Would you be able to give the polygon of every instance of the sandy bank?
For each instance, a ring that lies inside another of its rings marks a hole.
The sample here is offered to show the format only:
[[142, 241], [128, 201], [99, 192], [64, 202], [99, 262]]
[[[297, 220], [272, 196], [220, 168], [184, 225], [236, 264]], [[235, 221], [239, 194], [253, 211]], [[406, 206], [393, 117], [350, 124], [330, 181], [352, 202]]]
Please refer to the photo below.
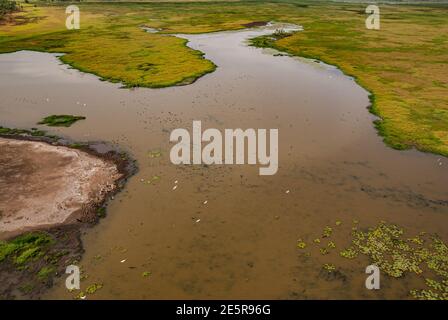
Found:
[[107, 145], [100, 143], [85, 145], [74, 145], [60, 138], [49, 136], [41, 136], [35, 137], [26, 132], [21, 134], [0, 136], [0, 241], [0, 254], [0, 299], [19, 299], [38, 298], [53, 284], [54, 278], [65, 273], [66, 266], [80, 260], [83, 252], [83, 248], [80, 235], [83, 228], [90, 226], [105, 214], [105, 207], [109, 198], [123, 187], [127, 178], [136, 171], [135, 163], [124, 154], [112, 149]]
[[19, 140], [0, 138], [0, 238], [20, 233], [26, 230], [52, 226], [83, 219], [90, 209], [103, 201], [106, 194], [116, 189], [116, 183], [122, 176], [115, 163], [95, 156], [83, 151], [62, 146], [55, 146], [43, 142]]

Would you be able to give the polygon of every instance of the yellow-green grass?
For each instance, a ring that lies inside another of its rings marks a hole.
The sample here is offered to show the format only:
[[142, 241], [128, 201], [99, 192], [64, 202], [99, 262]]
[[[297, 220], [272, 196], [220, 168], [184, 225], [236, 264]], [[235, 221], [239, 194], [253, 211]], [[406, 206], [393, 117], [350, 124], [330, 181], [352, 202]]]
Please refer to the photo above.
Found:
[[381, 5], [381, 30], [369, 30], [364, 27], [365, 15], [362, 6], [339, 6], [338, 10], [324, 10], [300, 17], [297, 21], [304, 26], [305, 31], [266, 44], [295, 55], [316, 58], [339, 67], [347, 74], [354, 76], [360, 84], [371, 92], [372, 111], [381, 117], [375, 124], [387, 144], [398, 149], [413, 147], [426, 151], [448, 155], [448, 7], [422, 7]]
[[[275, 20], [295, 23], [304, 26], [304, 31], [276, 41], [269, 41], [265, 44], [296, 55], [316, 58], [339, 67], [347, 74], [354, 76], [360, 84], [372, 93], [373, 111], [383, 119], [375, 124], [388, 145], [401, 149], [411, 147], [448, 156], [448, 6], [381, 5], [381, 30], [367, 30], [364, 25], [366, 4], [354, 4], [311, 2], [291, 0], [274, 2], [256, 1], [156, 3], [81, 3], [81, 29], [74, 31], [65, 30], [65, 4], [51, 6], [25, 7], [25, 12], [16, 15], [28, 15], [28, 22], [20, 25], [0, 25], [0, 52], [9, 52], [24, 49], [67, 53], [60, 59], [78, 69], [96, 74], [102, 78], [129, 86], [161, 87], [192, 82], [198, 77], [215, 69], [214, 64], [203, 58], [201, 53], [186, 47], [184, 40], [168, 35], [172, 33], [197, 33], [239, 29], [249, 22]], [[150, 34], [141, 29], [142, 25], [162, 29], [159, 34]]]
[[139, 12], [138, 7], [133, 11], [102, 8], [102, 6], [81, 6], [81, 30], [65, 30], [65, 7], [41, 7], [37, 9], [31, 6], [25, 6], [25, 12], [17, 13], [17, 16], [42, 17], [38, 19], [29, 18], [32, 22], [15, 26], [0, 27], [0, 52], [4, 53], [20, 50], [31, 50], [66, 53], [61, 57], [62, 61], [80, 70], [98, 75], [104, 80], [119, 82], [128, 87], [138, 86], [149, 87], [164, 87], [173, 85], [190, 83], [202, 75], [215, 69], [215, 65], [210, 61], [203, 59], [201, 52], [186, 47], [186, 40], [175, 37], [145, 32], [141, 27], [145, 17], [134, 19], [132, 15]]

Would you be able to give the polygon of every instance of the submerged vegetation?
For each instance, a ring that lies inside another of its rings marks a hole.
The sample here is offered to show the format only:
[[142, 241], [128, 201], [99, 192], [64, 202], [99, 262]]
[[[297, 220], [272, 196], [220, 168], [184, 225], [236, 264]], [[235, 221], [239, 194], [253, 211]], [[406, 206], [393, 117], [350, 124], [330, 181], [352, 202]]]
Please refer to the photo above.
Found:
[[[358, 266], [357, 258], [361, 256], [367, 257], [370, 263], [377, 266], [381, 272], [392, 278], [402, 278], [406, 275], [413, 274], [424, 277], [426, 287], [410, 290], [408, 294], [412, 297], [419, 299], [429, 299], [448, 300], [448, 247], [438, 236], [420, 232], [417, 236], [411, 237], [407, 236], [402, 228], [396, 225], [382, 222], [376, 226], [361, 231], [354, 223], [350, 236], [343, 239], [351, 239], [346, 249], [337, 250], [340, 259], [345, 258]], [[336, 272], [343, 274], [336, 265], [325, 263], [322, 268], [329, 273]], [[329, 248], [336, 249], [335, 241], [329, 240], [327, 247], [320, 247], [320, 253], [325, 249], [326, 255], [330, 253]], [[322, 238], [330, 238], [327, 232], [329, 227], [325, 227]], [[306, 248], [306, 242], [300, 239], [301, 246], [297, 246], [302, 249]], [[322, 246], [321, 241], [314, 241], [315, 245]], [[309, 257], [311, 252], [303, 252]], [[336, 257], [334, 261], [343, 262]]]
[[50, 126], [58, 126], [69, 127], [77, 121], [86, 119], [87, 118], [82, 116], [64, 115], [53, 115], [46, 117], [37, 124], [44, 124]]
[[369, 257], [373, 264], [379, 267], [381, 271], [392, 277], [399, 278], [410, 272], [420, 275], [426, 270], [429, 275], [425, 279], [428, 288], [417, 290], [411, 290], [410, 293], [413, 297], [421, 299], [441, 299], [448, 300], [448, 247], [440, 238], [434, 235], [427, 235], [424, 231], [412, 238], [405, 238], [403, 229], [395, 225], [389, 225], [383, 222], [376, 227], [365, 231], [353, 231], [353, 244], [356, 251]]

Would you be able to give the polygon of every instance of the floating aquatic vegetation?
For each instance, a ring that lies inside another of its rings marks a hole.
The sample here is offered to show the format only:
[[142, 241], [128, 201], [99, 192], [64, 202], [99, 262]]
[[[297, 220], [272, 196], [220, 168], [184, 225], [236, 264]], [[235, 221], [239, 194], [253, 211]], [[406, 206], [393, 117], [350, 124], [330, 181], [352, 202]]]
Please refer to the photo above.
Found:
[[335, 224], [337, 226], [339, 226], [343, 223], [340, 221], [336, 221]]
[[298, 248], [300, 249], [304, 249], [306, 247], [306, 243], [301, 240], [302, 239], [299, 239], [297, 245]]
[[150, 272], [146, 271], [142, 273], [142, 277], [148, 277], [152, 274]]
[[415, 244], [421, 245], [423, 244], [423, 240], [417, 236], [417, 237], [409, 239], [407, 240]]
[[432, 279], [427, 278], [425, 281], [427, 286], [433, 289], [425, 290], [426, 289], [420, 290], [411, 290], [410, 292], [411, 296], [417, 299], [424, 300], [448, 300], [448, 280], [444, 279], [441, 283]]
[[348, 259], [352, 259], [356, 257], [357, 257], [358, 253], [356, 250], [351, 247], [350, 247], [346, 249], [341, 251], [340, 253], [340, 257], [341, 256]]
[[[382, 273], [395, 278], [400, 278], [407, 274], [426, 275], [425, 284], [427, 288], [414, 289], [409, 292], [411, 296], [417, 299], [448, 299], [448, 246], [437, 236], [429, 235], [424, 232], [420, 232], [418, 236], [412, 237], [406, 237], [403, 229], [396, 225], [387, 223], [383, 221], [376, 226], [366, 230], [361, 228], [353, 227], [351, 234], [351, 245], [339, 252], [340, 256], [347, 259], [354, 259], [361, 255], [367, 256], [372, 264], [378, 266]], [[328, 241], [327, 247], [321, 247], [319, 250], [322, 255], [330, 254], [329, 249], [336, 247], [336, 243], [332, 241]], [[331, 236], [333, 231], [331, 227], [325, 226], [322, 237], [327, 238]], [[330, 264], [325, 264], [323, 270], [334, 270], [330, 268]], [[318, 238], [313, 241], [318, 244], [322, 241]], [[358, 220], [353, 220], [353, 224], [358, 224]]]
[[324, 238], [329, 237], [331, 236], [333, 229], [331, 227], [327, 226], [326, 226], [323, 231], [322, 237]]
[[403, 230], [397, 226], [393, 225], [388, 225], [382, 222], [375, 228], [370, 228], [367, 232], [359, 231], [353, 232], [353, 244], [359, 252], [368, 256], [372, 261], [376, 265], [384, 272], [390, 276], [395, 277], [401, 277], [407, 270], [418, 274], [422, 272], [419, 266], [421, 260], [419, 256], [415, 254], [415, 248], [411, 247], [406, 240], [401, 239], [403, 234]]
[[330, 273], [335, 271], [336, 269], [336, 267], [332, 264], [324, 264], [322, 268], [324, 268], [322, 269]]
[[154, 151], [149, 151], [148, 154], [149, 157], [152, 158], [157, 158], [161, 156], [162, 154], [163, 153], [159, 150], [152, 150]]
[[75, 299], [82, 299], [82, 300], [86, 298], [86, 294], [82, 291], [80, 292], [79, 293], [79, 294], [75, 296]]
[[98, 283], [95, 283], [93, 284], [88, 287], [87, 286], [86, 293], [91, 294], [93, 294], [97, 291], [103, 287], [103, 285]]
[[398, 226], [381, 222], [376, 228], [372, 228], [365, 232], [359, 231], [354, 233], [353, 245], [358, 248], [359, 252], [367, 255], [380, 270], [388, 275], [396, 278], [401, 277], [407, 272], [411, 272], [417, 274], [422, 274], [425, 267], [434, 273], [441, 281], [430, 279], [426, 279], [426, 285], [431, 288], [428, 290], [411, 290], [411, 295], [416, 298], [421, 299], [448, 299], [448, 247], [442, 240], [435, 236], [431, 236], [424, 240], [426, 234], [422, 233], [417, 237], [405, 239], [403, 230]]
[[158, 181], [162, 178], [159, 176], [155, 175], [153, 176], [149, 179], [147, 180], [143, 179], [139, 180], [143, 183], [148, 184], [153, 184], [153, 183]]

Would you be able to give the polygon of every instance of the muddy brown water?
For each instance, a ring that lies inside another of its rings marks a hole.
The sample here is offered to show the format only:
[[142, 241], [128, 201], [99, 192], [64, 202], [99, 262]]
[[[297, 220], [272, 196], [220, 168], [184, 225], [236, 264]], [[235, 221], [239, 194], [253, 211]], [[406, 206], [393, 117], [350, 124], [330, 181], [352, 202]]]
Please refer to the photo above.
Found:
[[[80, 141], [109, 141], [129, 152], [138, 161], [139, 171], [109, 205], [107, 217], [83, 235], [83, 243], [86, 251], [80, 264], [88, 277], [82, 284], [103, 283], [104, 287], [95, 294], [95, 298], [141, 299], [194, 298], [406, 298], [408, 291], [421, 283], [414, 276], [396, 280], [383, 278], [381, 290], [371, 291], [364, 289], [365, 271], [369, 261], [361, 259], [348, 263], [336, 255], [303, 257], [296, 246], [298, 238], [309, 242], [320, 236], [325, 225], [334, 227], [333, 240], [340, 249], [348, 244], [347, 236], [353, 219], [359, 220], [361, 226], [373, 226], [383, 220], [399, 224], [412, 235], [422, 231], [437, 233], [446, 241], [448, 237], [448, 189], [448, 161], [438, 156], [414, 151], [398, 151], [388, 148], [377, 135], [372, 123], [375, 118], [368, 111], [368, 93], [336, 68], [313, 61], [283, 56], [273, 56], [271, 52], [246, 46], [245, 39], [267, 32], [260, 29], [187, 36], [191, 46], [201, 51], [219, 67], [216, 71], [187, 86], [158, 89], [120, 89], [120, 85], [99, 81], [97, 77], [68, 68], [53, 55], [34, 52], [22, 52], [0, 55], [1, 126], [35, 128], [37, 121], [50, 114], [74, 114], [88, 117], [69, 128], [48, 129], [52, 133]], [[169, 133], [176, 128], [191, 128], [193, 120], [202, 120], [202, 128], [279, 128], [279, 170], [275, 176], [259, 176], [258, 165], [176, 166], [169, 161]], [[346, 278], [329, 279], [320, 273], [323, 263], [332, 263], [343, 268]], [[74, 294], [67, 291], [62, 277], [44, 298], [72, 298]], [[161, 178], [150, 184], [144, 182], [155, 176]], [[343, 221], [339, 231], [334, 225], [337, 220]], [[161, 150], [161, 157], [149, 154]], [[142, 272], [151, 272], [150, 277], [143, 277]]]

